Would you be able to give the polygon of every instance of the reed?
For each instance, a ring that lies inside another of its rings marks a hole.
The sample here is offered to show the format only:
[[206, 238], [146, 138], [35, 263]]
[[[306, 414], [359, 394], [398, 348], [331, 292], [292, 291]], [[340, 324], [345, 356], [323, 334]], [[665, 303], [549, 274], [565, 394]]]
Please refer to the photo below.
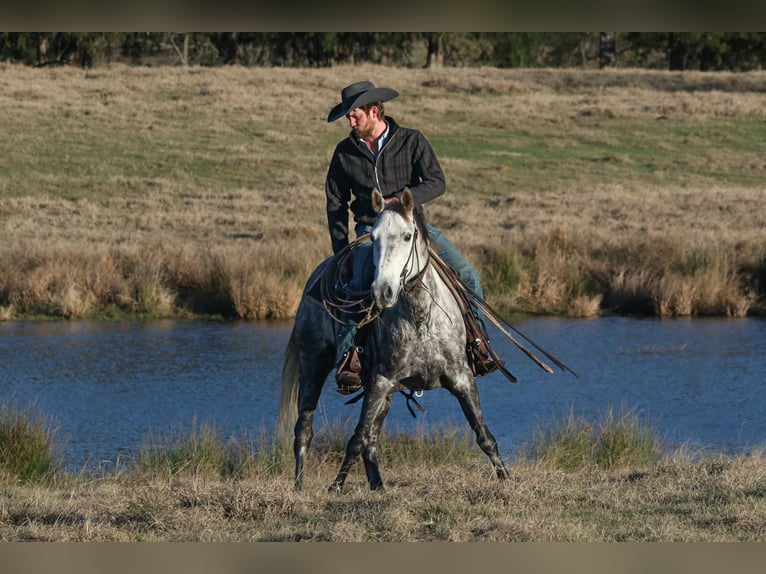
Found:
[[689, 246], [683, 241], [671, 240], [637, 244], [631, 241], [620, 242], [572, 234], [564, 240], [557, 234], [524, 243], [512, 250], [487, 252], [480, 265], [487, 282], [488, 297], [500, 308], [551, 312], [579, 317], [590, 317], [606, 312], [634, 315], [679, 316], [717, 316], [744, 317], [754, 309], [762, 298], [758, 276], [761, 256], [757, 252], [719, 246]]

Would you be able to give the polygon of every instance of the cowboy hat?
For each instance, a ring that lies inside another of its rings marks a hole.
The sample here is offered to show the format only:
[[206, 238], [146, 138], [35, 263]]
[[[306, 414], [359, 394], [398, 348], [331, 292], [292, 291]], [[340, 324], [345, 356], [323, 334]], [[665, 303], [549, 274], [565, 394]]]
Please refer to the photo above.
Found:
[[341, 103], [337, 104], [330, 112], [328, 116], [328, 122], [332, 122], [344, 116], [353, 109], [375, 102], [383, 102], [391, 100], [395, 98], [399, 95], [395, 90], [388, 88], [376, 88], [372, 82], [368, 81], [361, 81], [352, 84], [344, 88], [341, 92]]

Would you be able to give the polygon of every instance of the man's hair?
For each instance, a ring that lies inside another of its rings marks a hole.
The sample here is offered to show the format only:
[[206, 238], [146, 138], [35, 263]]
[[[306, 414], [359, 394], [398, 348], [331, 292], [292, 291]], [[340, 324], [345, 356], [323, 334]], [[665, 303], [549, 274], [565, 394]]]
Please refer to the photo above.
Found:
[[362, 108], [366, 114], [370, 114], [369, 113], [372, 107], [378, 107], [378, 115], [380, 119], [384, 119], [385, 113], [383, 102], [374, 102], [369, 104], [365, 104]]

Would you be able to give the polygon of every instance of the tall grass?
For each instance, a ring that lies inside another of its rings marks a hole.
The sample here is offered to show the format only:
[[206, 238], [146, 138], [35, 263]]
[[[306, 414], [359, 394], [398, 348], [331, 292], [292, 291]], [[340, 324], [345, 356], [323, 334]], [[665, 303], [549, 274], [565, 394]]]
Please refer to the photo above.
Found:
[[[138, 454], [136, 469], [139, 473], [171, 477], [181, 475], [250, 478], [269, 478], [291, 471], [293, 463], [291, 441], [264, 433], [256, 440], [242, 441], [233, 436], [226, 437], [212, 425], [195, 423], [188, 431], [171, 432], [161, 437], [150, 436]], [[595, 424], [571, 413], [567, 418], [535, 432], [529, 447], [522, 455], [543, 465], [570, 471], [591, 467], [605, 470], [625, 468], [642, 469], [655, 465], [662, 457], [662, 444], [652, 427], [641, 421], [635, 412], [623, 409], [617, 413], [610, 407]], [[432, 469], [449, 464], [467, 468], [485, 465], [486, 461], [469, 430], [452, 427], [440, 427], [430, 430], [419, 430], [413, 434], [396, 430], [383, 432], [379, 446], [381, 466], [387, 469], [415, 468]], [[337, 468], [344, 456], [347, 441], [352, 430], [345, 425], [337, 424], [320, 430], [312, 443], [308, 468], [324, 467]], [[361, 463], [355, 470], [363, 475]]]
[[218, 429], [209, 424], [199, 424], [195, 421], [188, 431], [171, 431], [161, 436], [149, 435], [139, 452], [136, 461], [138, 472], [172, 476], [183, 474], [223, 477], [235, 474], [238, 466], [236, 443], [225, 440]]
[[200, 423], [195, 420], [189, 428], [171, 430], [161, 435], [149, 434], [137, 453], [135, 470], [140, 474], [153, 475], [162, 477], [189, 476], [214, 477], [219, 479], [240, 478], [272, 477], [283, 472], [287, 461], [292, 457], [291, 443], [279, 440], [269, 432], [263, 431], [255, 438], [246, 438], [232, 434], [225, 436], [220, 428], [210, 423]]
[[720, 245], [698, 245], [677, 238], [637, 243], [632, 240], [598, 239], [588, 235], [555, 231], [548, 236], [529, 239], [510, 249], [486, 250], [479, 259], [487, 296], [495, 306], [505, 309], [539, 312], [543, 311], [579, 317], [594, 316], [604, 312], [635, 315], [674, 316], [714, 316], [745, 317], [763, 298], [763, 257], [757, 249], [727, 248]]
[[41, 482], [52, 478], [58, 467], [54, 451], [54, 444], [56, 431], [50, 420], [40, 413], [34, 411], [30, 408], [24, 409], [9, 403], [3, 403], [0, 407], [0, 475], [5, 475], [6, 479], [16, 480], [24, 482]]
[[[135, 469], [138, 474], [162, 477], [186, 476], [251, 479], [268, 479], [293, 470], [292, 438], [279, 437], [265, 431], [255, 438], [245, 440], [234, 435], [226, 436], [213, 424], [195, 422], [188, 429], [171, 431], [159, 436], [150, 433], [135, 456]], [[441, 427], [428, 432], [421, 430], [411, 434], [399, 431], [385, 431], [380, 439], [379, 457], [384, 468], [423, 467], [432, 469], [445, 464], [472, 466], [483, 463], [484, 456], [476, 445], [472, 434], [462, 429]], [[309, 467], [337, 467], [343, 458], [351, 430], [347, 425], [339, 423], [319, 430], [311, 445]], [[360, 462], [355, 471], [365, 474]]]
[[278, 244], [246, 248], [236, 247], [208, 249], [203, 246], [177, 247], [152, 244], [96, 250], [90, 253], [74, 254], [62, 247], [47, 251], [39, 244], [0, 248], [0, 291], [0, 319], [6, 320], [19, 317], [46, 316], [76, 319], [125, 314], [155, 317], [195, 315], [213, 315], [244, 319], [281, 319], [293, 316], [300, 299], [302, 283], [314, 267], [316, 248], [288, 249]]
[[572, 471], [590, 467], [603, 469], [624, 468], [643, 468], [652, 467], [660, 460], [662, 453], [662, 445], [653, 428], [640, 420], [635, 411], [623, 409], [617, 413], [611, 408], [595, 423], [581, 417], [576, 417], [571, 411], [566, 419], [550, 427], [536, 431], [529, 453], [530, 458], [542, 464], [565, 470]]

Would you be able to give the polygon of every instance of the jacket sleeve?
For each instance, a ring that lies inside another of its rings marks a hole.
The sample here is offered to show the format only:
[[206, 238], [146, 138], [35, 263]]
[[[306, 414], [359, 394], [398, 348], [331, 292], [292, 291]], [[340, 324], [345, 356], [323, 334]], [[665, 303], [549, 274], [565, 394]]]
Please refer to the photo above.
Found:
[[340, 167], [340, 156], [336, 149], [329, 167], [325, 185], [327, 218], [333, 253], [337, 253], [349, 244], [348, 225], [349, 205], [351, 198], [351, 187], [343, 171]]
[[412, 157], [412, 183], [410, 187], [417, 206], [437, 198], [446, 191], [445, 177], [439, 162], [430, 144], [422, 133], [416, 132]]

